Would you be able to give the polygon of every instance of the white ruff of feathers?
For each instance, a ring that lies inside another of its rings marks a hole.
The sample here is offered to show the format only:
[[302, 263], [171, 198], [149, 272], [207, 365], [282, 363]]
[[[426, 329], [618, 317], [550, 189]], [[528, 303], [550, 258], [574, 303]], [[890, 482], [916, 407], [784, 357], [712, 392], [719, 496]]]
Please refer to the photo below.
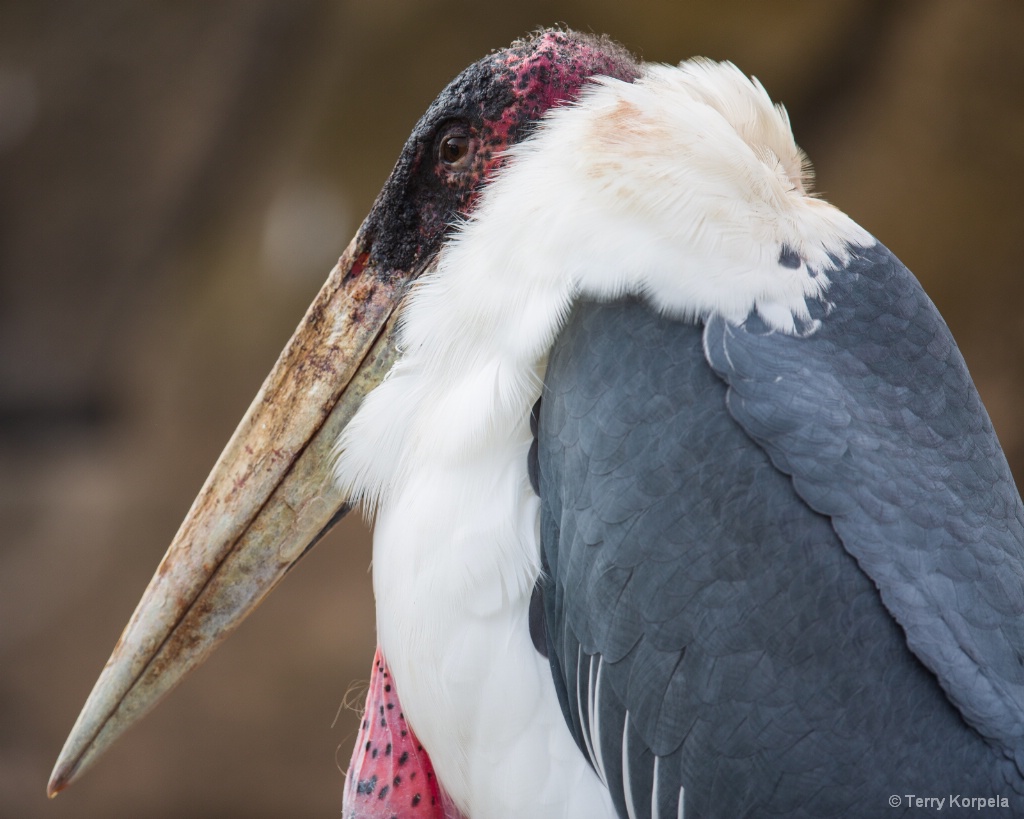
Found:
[[[719, 314], [740, 323], [753, 308], [778, 333], [813, 332], [805, 300], [826, 291], [833, 260], [846, 261], [849, 247], [875, 241], [841, 212], [807, 193], [808, 162], [794, 142], [785, 111], [732, 65], [692, 60], [677, 67], [650, 65], [633, 85], [604, 77], [590, 84], [577, 103], [550, 111], [535, 134], [510, 151], [510, 160], [481, 194], [478, 206], [413, 290], [404, 307], [400, 358], [387, 379], [370, 394], [338, 443], [337, 479], [376, 512], [373, 571], [379, 641], [390, 665], [406, 716], [427, 750], [443, 786], [471, 819], [503, 816], [612, 817], [614, 813], [606, 790], [571, 738], [559, 708], [547, 661], [533, 647], [528, 631], [528, 602], [540, 570], [539, 503], [528, 482], [529, 412], [540, 393], [547, 352], [577, 297], [609, 300], [632, 293], [675, 318], [697, 319]], [[794, 270], [778, 263], [784, 245], [806, 262]]]

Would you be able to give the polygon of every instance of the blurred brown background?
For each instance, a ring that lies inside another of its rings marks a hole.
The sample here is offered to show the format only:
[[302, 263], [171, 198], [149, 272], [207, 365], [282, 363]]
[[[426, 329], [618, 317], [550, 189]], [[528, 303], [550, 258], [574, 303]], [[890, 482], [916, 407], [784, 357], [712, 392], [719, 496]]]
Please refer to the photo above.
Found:
[[0, 817], [255, 817], [336, 815], [357, 716], [341, 704], [367, 675], [374, 645], [368, 540], [359, 520], [350, 520], [325, 541], [217, 654], [76, 786], [51, 803], [43, 797], [46, 778], [73, 720], [159, 558], [215, 458], [388, 172], [409, 130], [437, 91], [466, 64], [538, 25], [557, 23], [611, 34], [647, 59], [674, 62], [695, 54], [733, 60], [789, 106], [797, 136], [818, 167], [818, 189], [882, 239], [916, 272], [954, 328], [1016, 472], [1024, 477], [1024, 434], [1017, 419], [1024, 379], [1021, 258], [1024, 250], [1024, 5], [1017, 0], [892, 0], [644, 2], [609, 0], [491, 4], [445, 0], [165, 2], [25, 2], [0, 4], [0, 619]]

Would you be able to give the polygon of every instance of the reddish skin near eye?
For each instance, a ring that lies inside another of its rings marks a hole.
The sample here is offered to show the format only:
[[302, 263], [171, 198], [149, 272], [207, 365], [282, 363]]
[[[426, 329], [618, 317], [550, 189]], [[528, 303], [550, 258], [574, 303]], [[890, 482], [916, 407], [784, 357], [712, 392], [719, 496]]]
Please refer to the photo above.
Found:
[[365, 709], [355, 749], [346, 778], [343, 814], [344, 819], [465, 819], [440, 787], [428, 756], [406, 722], [389, 669], [378, 646], [376, 653]]

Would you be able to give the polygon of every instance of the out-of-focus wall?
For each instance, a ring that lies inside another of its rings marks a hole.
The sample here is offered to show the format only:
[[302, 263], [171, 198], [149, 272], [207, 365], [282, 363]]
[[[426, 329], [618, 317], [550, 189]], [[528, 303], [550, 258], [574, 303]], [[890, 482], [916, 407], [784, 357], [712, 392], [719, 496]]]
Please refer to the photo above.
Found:
[[0, 815], [18, 817], [335, 816], [355, 726], [358, 708], [374, 645], [367, 536], [357, 520], [348, 521], [296, 569], [262, 609], [198, 672], [77, 785], [50, 804], [43, 797], [46, 777], [85, 697], [165, 547], [229, 434], [387, 174], [411, 127], [437, 91], [467, 63], [538, 25], [560, 22], [614, 36], [649, 60], [674, 61], [696, 54], [734, 61], [789, 107], [798, 139], [816, 163], [819, 190], [882, 239], [914, 270], [944, 312], [963, 348], [1017, 474], [1024, 475], [1024, 435], [1016, 419], [1024, 385], [1024, 229], [1024, 6], [1014, 0], [901, 2], [897, 0], [637, 2], [527, 2], [243, 0], [215, 4], [113, 0], [93, 4], [40, 1], [0, 6], [0, 708]]

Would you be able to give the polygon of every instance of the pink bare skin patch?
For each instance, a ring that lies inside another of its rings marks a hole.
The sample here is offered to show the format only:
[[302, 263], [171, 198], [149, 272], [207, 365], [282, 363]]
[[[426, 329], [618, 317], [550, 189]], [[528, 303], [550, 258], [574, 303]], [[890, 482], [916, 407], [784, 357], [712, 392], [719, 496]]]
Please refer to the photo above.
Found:
[[406, 722], [389, 669], [378, 645], [375, 657], [366, 704], [355, 749], [346, 778], [342, 814], [345, 819], [464, 819], [438, 783], [429, 757]]

